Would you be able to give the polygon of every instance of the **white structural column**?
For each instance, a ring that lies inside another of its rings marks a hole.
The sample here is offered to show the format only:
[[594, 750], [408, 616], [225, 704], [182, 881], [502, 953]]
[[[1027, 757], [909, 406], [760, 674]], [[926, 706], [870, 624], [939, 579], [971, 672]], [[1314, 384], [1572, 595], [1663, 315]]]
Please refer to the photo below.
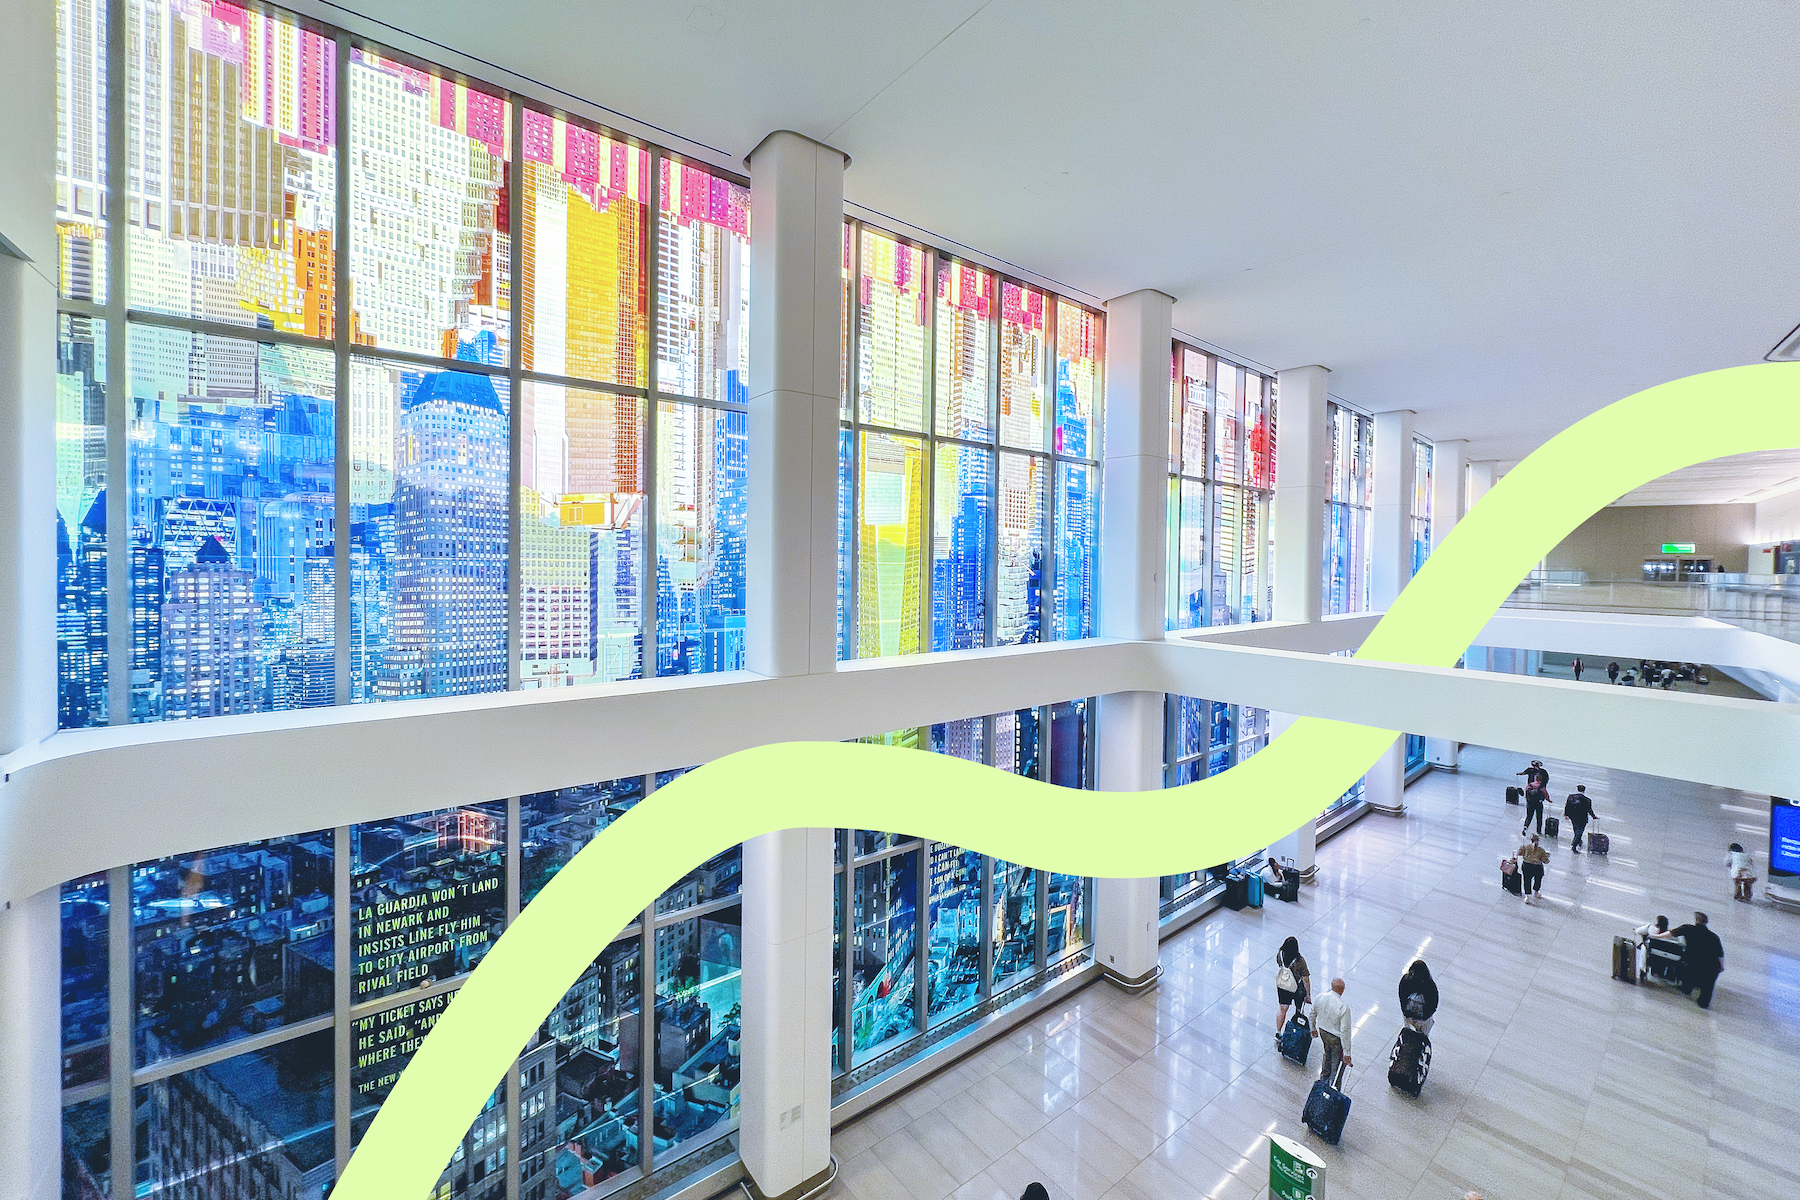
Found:
[[[1467, 442], [1463, 440], [1440, 440], [1433, 443], [1432, 531], [1431, 536], [1433, 553], [1461, 519], [1465, 494], [1466, 454]], [[1453, 739], [1428, 737], [1426, 741], [1427, 762], [1440, 769], [1457, 770], [1460, 743]]]
[[834, 830], [805, 829], [760, 836], [746, 843], [744, 851], [744, 948], [740, 1151], [755, 1195], [770, 1197], [798, 1197], [828, 1184], [834, 1167], [830, 1145]]
[[[1278, 434], [1275, 489], [1272, 512], [1274, 595], [1274, 619], [1310, 624], [1321, 620], [1323, 607], [1324, 510], [1329, 488], [1328, 369], [1317, 364], [1282, 370], [1277, 375]], [[1316, 855], [1316, 816], [1270, 847], [1271, 855], [1292, 860], [1308, 880], [1314, 875]], [[1270, 712], [1270, 738], [1278, 737], [1296, 720], [1290, 713]]]
[[[1103, 504], [1099, 560], [1100, 588], [1098, 627], [1100, 636], [1159, 641], [1165, 633], [1168, 469], [1172, 297], [1147, 288], [1109, 301], [1105, 372]], [[1151, 987], [1158, 976], [1158, 879], [1096, 880], [1095, 958], [1111, 981], [1132, 991]], [[1102, 695], [1098, 706], [1096, 785], [1103, 791], [1151, 791], [1162, 787], [1164, 704], [1161, 692], [1130, 692]]]
[[836, 523], [841, 347], [841, 267], [845, 154], [802, 135], [779, 130], [767, 136], [748, 158], [756, 226], [751, 245], [751, 368], [748, 423], [747, 600], [746, 666], [759, 674], [784, 677], [836, 669]]
[[[1413, 411], [1395, 410], [1375, 415], [1372, 491], [1371, 569], [1370, 592], [1372, 609], [1384, 611], [1391, 606], [1409, 578], [1411, 554], [1410, 519], [1414, 478]], [[1365, 777], [1368, 802], [1375, 810], [1396, 815], [1404, 813], [1404, 737], [1397, 738]]]
[[[33, 265], [0, 250], [0, 755], [37, 743], [55, 732], [57, 723], [55, 504], [55, 288]], [[60, 952], [58, 895], [47, 890], [0, 908], [0, 1200], [54, 1200], [60, 1193]], [[0, 781], [0, 814], [8, 810], [7, 785]]]
[[[1316, 874], [1317, 820], [1316, 815], [1293, 832], [1270, 846], [1269, 853], [1279, 859], [1289, 859], [1309, 882]], [[1285, 732], [1297, 719], [1293, 714], [1271, 711], [1269, 717], [1271, 741]]]
[[[779, 677], [830, 672], [836, 668], [836, 526], [841, 347], [841, 259], [845, 154], [797, 133], [780, 130], [767, 136], [748, 158], [756, 226], [751, 245], [752, 260], [746, 666], [753, 672]], [[759, 836], [744, 845], [742, 1057], [739, 1147], [753, 1197], [798, 1198], [823, 1189], [836, 1171], [830, 1148], [833, 897], [833, 831], [800, 829]]]
[[1272, 511], [1274, 598], [1274, 620], [1310, 623], [1321, 620], [1323, 593], [1324, 511], [1328, 491], [1329, 447], [1327, 384], [1328, 369], [1312, 365], [1279, 371], [1277, 378], [1277, 418], [1276, 477]]
[[[1467, 478], [1465, 500], [1462, 510], [1465, 515], [1493, 487], [1496, 475], [1496, 462], [1490, 461], [1470, 461], [1467, 466]], [[1472, 645], [1464, 654], [1465, 669], [1476, 670], [1494, 670], [1491, 648], [1480, 645]]]

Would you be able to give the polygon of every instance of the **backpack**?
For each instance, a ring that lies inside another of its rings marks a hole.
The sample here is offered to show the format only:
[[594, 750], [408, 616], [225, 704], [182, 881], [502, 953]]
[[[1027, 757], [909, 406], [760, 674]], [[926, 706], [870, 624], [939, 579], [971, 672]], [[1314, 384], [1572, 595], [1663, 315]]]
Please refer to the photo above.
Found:
[[1291, 992], [1297, 991], [1297, 980], [1290, 966], [1280, 965], [1278, 969], [1277, 980], [1278, 989]]
[[1408, 1018], [1416, 1020], [1423, 1020], [1425, 1016], [1426, 1000], [1423, 994], [1414, 992], [1408, 995], [1403, 1005], [1403, 1013]]

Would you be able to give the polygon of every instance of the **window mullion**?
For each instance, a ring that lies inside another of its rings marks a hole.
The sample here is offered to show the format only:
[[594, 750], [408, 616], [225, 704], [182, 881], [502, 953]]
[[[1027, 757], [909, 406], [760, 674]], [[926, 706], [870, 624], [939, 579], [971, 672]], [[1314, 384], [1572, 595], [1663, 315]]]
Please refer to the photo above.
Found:
[[[131, 556], [128, 499], [127, 411], [129, 398], [127, 331], [124, 320], [128, 295], [128, 229], [129, 219], [127, 133], [129, 6], [122, 0], [107, 2], [105, 199], [107, 283], [105, 313], [107, 379], [105, 412], [107, 457], [106, 552], [108, 725], [129, 724], [131, 715], [130, 687], [134, 636], [130, 574]], [[129, 1180], [130, 1172], [114, 1171], [114, 1195], [122, 1200], [131, 1192], [118, 1181], [122, 1174]], [[125, 1145], [122, 1130], [115, 1138], [114, 1147]]]
[[[332, 326], [335, 388], [334, 401], [335, 450], [334, 461], [334, 692], [337, 705], [350, 704], [354, 695], [351, 643], [353, 629], [350, 536], [352, 524], [351, 499], [352, 382], [350, 352], [350, 271], [351, 169], [348, 82], [351, 45], [349, 36], [340, 33], [334, 41], [336, 94], [334, 141], [336, 149], [335, 184], [335, 240]], [[340, 1065], [348, 1060], [348, 1049], [340, 1051]], [[347, 1039], [347, 1033], [340, 1030], [340, 1039]], [[340, 916], [340, 924], [348, 924], [347, 918]]]
[[[522, 280], [524, 271], [522, 238], [524, 189], [523, 151], [524, 139], [524, 107], [517, 97], [508, 97], [510, 154], [505, 165], [508, 206], [508, 302], [507, 325], [510, 332], [508, 361], [509, 435], [506, 508], [507, 536], [506, 591], [504, 609], [506, 690], [519, 690], [521, 683], [523, 582], [522, 578], [523, 410], [523, 365], [524, 337]], [[509, 1118], [509, 1176], [517, 1171], [514, 1137], [516, 1121]], [[509, 1113], [517, 1107], [516, 1085], [509, 1092], [507, 1102]], [[509, 839], [516, 826], [516, 813], [509, 821]], [[518, 1073], [515, 1059], [512, 1074]]]
[[651, 195], [647, 197], [647, 216], [643, 236], [643, 255], [649, 344], [646, 367], [647, 394], [641, 441], [641, 484], [644, 490], [643, 531], [639, 548], [639, 572], [640, 678], [655, 678], [659, 671], [660, 623], [658, 577], [658, 507], [657, 447], [660, 418], [660, 395], [659, 336], [661, 329], [660, 244], [662, 157], [655, 148], [646, 148]]

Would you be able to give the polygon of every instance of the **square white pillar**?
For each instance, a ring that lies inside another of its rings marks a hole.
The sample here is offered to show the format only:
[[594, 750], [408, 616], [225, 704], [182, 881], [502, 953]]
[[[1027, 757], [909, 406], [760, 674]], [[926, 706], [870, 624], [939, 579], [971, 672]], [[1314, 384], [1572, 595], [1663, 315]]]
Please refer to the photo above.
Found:
[[[1437, 441], [1433, 445], [1432, 547], [1433, 553], [1461, 519], [1466, 488], [1467, 461], [1466, 456], [1467, 441], [1458, 439]], [[1426, 758], [1432, 766], [1448, 770], [1457, 770], [1461, 743], [1454, 739], [1426, 737]]]
[[[1167, 507], [1173, 298], [1146, 288], [1107, 302], [1103, 499], [1099, 565], [1098, 632], [1107, 637], [1160, 641], [1166, 629]], [[1132, 991], [1150, 987], [1158, 976], [1158, 883], [1156, 879], [1097, 879], [1095, 889], [1095, 955], [1108, 979]], [[1163, 694], [1135, 691], [1100, 696], [1098, 709], [1096, 781], [1102, 791], [1140, 791], [1161, 789], [1163, 753]]]
[[[847, 156], [802, 134], [777, 130], [750, 154], [752, 239], [746, 667], [774, 677], [836, 670], [836, 558], [842, 297], [843, 179]], [[787, 830], [752, 839], [744, 845], [742, 1059], [739, 1145], [752, 1197], [800, 1197], [826, 1185], [833, 1169], [830, 1146], [834, 830]]]
[[841, 357], [841, 269], [845, 154], [799, 134], [780, 130], [767, 136], [749, 156], [753, 225], [751, 245], [751, 371], [748, 402], [747, 591], [746, 666], [770, 677], [829, 672], [836, 668], [836, 521]]
[[1311, 365], [1279, 371], [1277, 378], [1278, 433], [1275, 488], [1271, 515], [1273, 539], [1274, 619], [1309, 624], [1321, 620], [1323, 601], [1324, 526], [1330, 456], [1326, 367]]
[[[0, 1200], [57, 1200], [61, 1195], [60, 907], [58, 890], [53, 887], [0, 909]], [[129, 1152], [128, 1129], [124, 1150], [115, 1136], [115, 1164]]]
[[[1315, 815], [1291, 833], [1272, 844], [1267, 852], [1278, 859], [1290, 859], [1305, 879], [1311, 879], [1316, 872], [1317, 816]], [[1269, 715], [1271, 743], [1292, 726], [1297, 718], [1293, 714], [1271, 711]]]
[[1411, 557], [1410, 519], [1414, 482], [1413, 411], [1395, 410], [1375, 415], [1373, 460], [1370, 601], [1375, 611], [1388, 610], [1410, 577]]
[[754, 1197], [800, 1196], [828, 1183], [833, 1167], [830, 1148], [834, 830], [800, 829], [762, 835], [745, 843], [743, 853], [743, 988], [741, 1016], [741, 1096], [739, 1146]]

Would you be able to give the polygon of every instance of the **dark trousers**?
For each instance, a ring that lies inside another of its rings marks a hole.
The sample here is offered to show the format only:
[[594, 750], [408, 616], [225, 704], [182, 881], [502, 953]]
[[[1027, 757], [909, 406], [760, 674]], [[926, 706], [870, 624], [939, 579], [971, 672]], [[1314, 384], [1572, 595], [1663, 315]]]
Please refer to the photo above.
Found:
[[1529, 792], [1526, 795], [1526, 807], [1525, 820], [1522, 833], [1530, 830], [1535, 820], [1536, 831], [1541, 835], [1543, 830], [1544, 803], [1540, 794]]
[[1572, 819], [1571, 823], [1573, 834], [1572, 849], [1578, 850], [1582, 848], [1584, 831], [1588, 823], [1585, 819]]
[[1545, 869], [1543, 864], [1526, 862], [1520, 865], [1520, 870], [1522, 877], [1524, 895], [1529, 895], [1535, 892], [1541, 892], [1541, 885]]
[[1698, 1006], [1704, 1009], [1710, 1008], [1719, 971], [1704, 972], [1684, 966], [1684, 977], [1680, 990], [1685, 995], [1698, 991], [1697, 1000]]

